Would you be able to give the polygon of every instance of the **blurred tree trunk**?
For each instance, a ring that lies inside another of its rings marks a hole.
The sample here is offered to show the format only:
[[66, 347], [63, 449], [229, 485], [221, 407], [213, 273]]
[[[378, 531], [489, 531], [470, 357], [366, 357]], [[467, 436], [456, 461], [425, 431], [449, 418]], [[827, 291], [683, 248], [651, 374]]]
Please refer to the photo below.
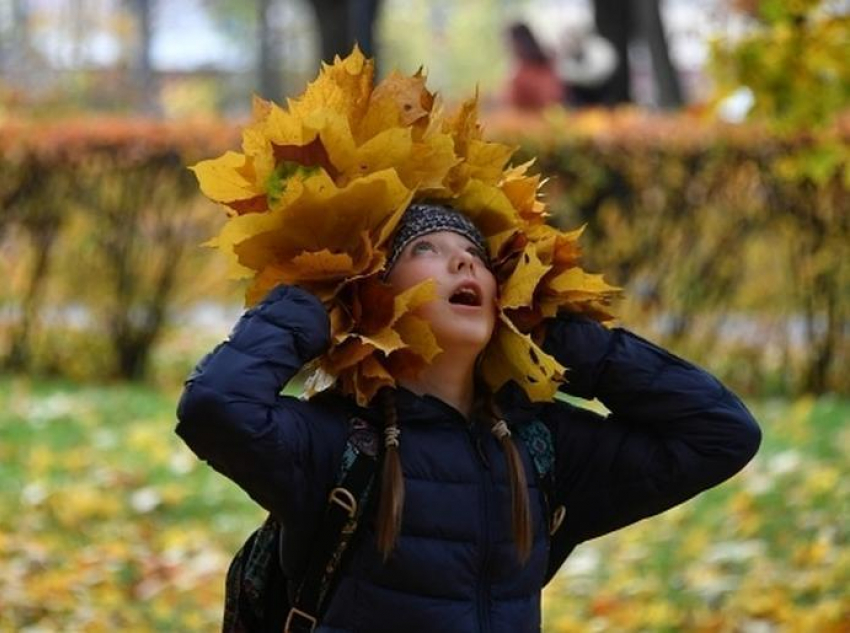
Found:
[[[26, 371], [32, 369], [33, 331], [41, 311], [48, 278], [49, 267], [57, 237], [63, 224], [64, 216], [60, 205], [56, 206], [56, 200], [64, 199], [68, 192], [62, 187], [57, 191], [46, 192], [45, 183], [61, 180], [55, 175], [50, 179], [33, 164], [23, 171], [26, 175], [12, 193], [3, 199], [4, 220], [19, 223], [30, 240], [32, 246], [33, 260], [27, 276], [25, 288], [20, 302], [20, 319], [11, 329], [11, 344], [5, 363], [5, 368], [14, 371]], [[54, 198], [51, 193], [57, 194]]]
[[258, 0], [257, 7], [257, 21], [258, 43], [259, 48], [258, 55], [259, 92], [264, 99], [279, 100], [283, 94], [283, 87], [279, 70], [278, 57], [276, 53], [275, 39], [269, 23], [268, 13], [273, 0]]
[[351, 42], [349, 32], [347, 3], [343, 0], [310, 0], [316, 14], [319, 30], [321, 60], [327, 62], [331, 62], [336, 54], [343, 54], [351, 48]]
[[357, 42], [364, 54], [373, 58], [377, 54], [374, 33], [374, 27], [378, 16], [380, 5], [380, 0], [348, 0], [351, 33], [353, 42]]
[[57, 213], [49, 211], [44, 214], [36, 212], [35, 217], [28, 218], [25, 224], [32, 240], [34, 256], [34, 261], [27, 280], [27, 287], [21, 302], [21, 317], [11, 336], [11, 346], [6, 365], [11, 371], [26, 371], [32, 367], [32, 332], [40, 311], [48, 276], [49, 264], [61, 223]]
[[129, 7], [136, 21], [138, 32], [138, 36], [133, 64], [133, 75], [135, 86], [138, 92], [139, 108], [145, 114], [153, 116], [159, 114], [158, 91], [157, 83], [153, 73], [150, 56], [152, 33], [152, 10], [155, 0], [126, 0]]
[[177, 272], [184, 254], [193, 242], [194, 233], [189, 230], [191, 220], [187, 215], [173, 212], [186, 201], [183, 196], [190, 188], [174, 192], [172, 176], [180, 159], [176, 157], [167, 157], [142, 166], [109, 173], [105, 170], [97, 177], [104, 182], [86, 188], [82, 193], [101, 229], [97, 246], [102, 256], [109, 286], [106, 295], [109, 299], [103, 311], [105, 333], [109, 338], [114, 355], [114, 376], [122, 379], [140, 380], [146, 377], [153, 346], [162, 334], [175, 285]]
[[609, 106], [631, 101], [631, 82], [629, 60], [629, 41], [636, 34], [647, 41], [652, 63], [653, 77], [658, 105], [667, 109], [681, 106], [683, 102], [680, 84], [677, 73], [671, 62], [668, 45], [660, 12], [659, 0], [594, 0], [595, 21], [598, 32], [612, 43], [617, 53], [619, 64], [613, 75], [604, 87], [602, 100]]
[[634, 0], [634, 12], [639, 33], [647, 41], [651, 58], [654, 82], [656, 89], [656, 98], [659, 106], [666, 109], [682, 107], [683, 102], [682, 93], [678, 74], [670, 59], [669, 48], [660, 12], [659, 0]]
[[380, 8], [381, 0], [309, 0], [316, 14], [321, 42], [321, 51], [322, 61], [331, 62], [335, 55], [346, 56], [350, 51], [356, 41], [366, 56], [375, 56], [374, 27]]
[[631, 9], [629, 0], [593, 0], [596, 29], [600, 35], [610, 41], [616, 50], [618, 61], [617, 68], [604, 86], [602, 93], [603, 104], [614, 105], [630, 102], [631, 98], [630, 71], [628, 53], [629, 41], [631, 33]]

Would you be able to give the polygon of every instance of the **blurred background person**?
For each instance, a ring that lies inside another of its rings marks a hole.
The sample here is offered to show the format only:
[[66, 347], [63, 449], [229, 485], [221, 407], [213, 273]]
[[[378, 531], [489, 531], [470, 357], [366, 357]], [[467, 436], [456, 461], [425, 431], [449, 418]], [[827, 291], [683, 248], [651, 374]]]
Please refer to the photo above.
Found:
[[565, 90], [561, 79], [556, 72], [552, 58], [541, 46], [528, 25], [520, 21], [509, 26], [508, 31], [514, 66], [508, 85], [507, 100], [512, 107], [528, 111], [540, 110], [551, 105], [563, 103], [565, 98]]

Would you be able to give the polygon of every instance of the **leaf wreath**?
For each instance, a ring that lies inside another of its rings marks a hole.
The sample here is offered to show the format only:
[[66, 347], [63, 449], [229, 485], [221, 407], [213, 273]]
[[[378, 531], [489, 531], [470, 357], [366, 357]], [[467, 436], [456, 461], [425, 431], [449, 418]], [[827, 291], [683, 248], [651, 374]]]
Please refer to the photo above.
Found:
[[208, 243], [230, 257], [232, 277], [250, 279], [245, 303], [252, 306], [279, 283], [297, 284], [313, 292], [324, 303], [330, 314], [332, 345], [316, 363], [309, 385], [315, 391], [335, 384], [365, 406], [381, 387], [394, 385], [397, 378], [417, 375], [441, 350], [427, 322], [415, 314], [418, 307], [435, 297], [433, 282], [426, 282], [397, 295], [381, 279], [389, 240], [409, 203], [423, 199], [442, 201], [470, 217], [487, 240], [500, 297], [498, 325], [482, 359], [483, 377], [494, 391], [512, 379], [535, 401], [550, 399], [564, 378], [564, 367], [541, 349], [536, 339], [544, 319], [564, 310], [586, 314], [602, 322], [612, 319], [607, 307], [619, 290], [579, 268], [581, 230], [564, 233], [546, 224], [545, 204], [539, 199], [541, 176], [527, 173], [532, 163], [509, 166], [515, 147], [484, 140], [475, 95], [451, 115], [444, 115], [439, 99], [427, 90], [422, 70], [409, 77], [396, 72], [374, 85], [374, 63], [355, 48], [349, 56], [326, 66], [298, 99], [289, 100], [286, 108], [255, 97], [253, 120], [242, 132], [242, 152], [231, 152], [193, 166], [202, 193], [225, 207], [229, 216], [219, 235]]

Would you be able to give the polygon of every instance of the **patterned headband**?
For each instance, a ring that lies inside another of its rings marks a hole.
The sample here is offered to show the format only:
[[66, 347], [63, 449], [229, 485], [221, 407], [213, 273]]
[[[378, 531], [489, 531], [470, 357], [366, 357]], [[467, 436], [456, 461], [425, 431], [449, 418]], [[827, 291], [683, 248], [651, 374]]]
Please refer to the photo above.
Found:
[[416, 203], [409, 206], [402, 217], [391, 243], [384, 275], [389, 274], [402, 251], [410, 242], [424, 235], [440, 231], [450, 231], [469, 239], [479, 250], [486, 265], [490, 266], [489, 258], [485, 239], [479, 230], [468, 217], [450, 207], [438, 204], [424, 203]]

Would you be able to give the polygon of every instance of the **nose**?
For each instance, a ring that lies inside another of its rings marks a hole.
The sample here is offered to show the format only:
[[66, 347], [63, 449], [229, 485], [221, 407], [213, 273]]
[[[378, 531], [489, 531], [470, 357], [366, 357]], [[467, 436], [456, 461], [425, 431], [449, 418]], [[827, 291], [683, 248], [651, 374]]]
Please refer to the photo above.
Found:
[[474, 271], [476, 257], [465, 248], [456, 251], [451, 261], [451, 267], [453, 272], [461, 272], [465, 270]]

